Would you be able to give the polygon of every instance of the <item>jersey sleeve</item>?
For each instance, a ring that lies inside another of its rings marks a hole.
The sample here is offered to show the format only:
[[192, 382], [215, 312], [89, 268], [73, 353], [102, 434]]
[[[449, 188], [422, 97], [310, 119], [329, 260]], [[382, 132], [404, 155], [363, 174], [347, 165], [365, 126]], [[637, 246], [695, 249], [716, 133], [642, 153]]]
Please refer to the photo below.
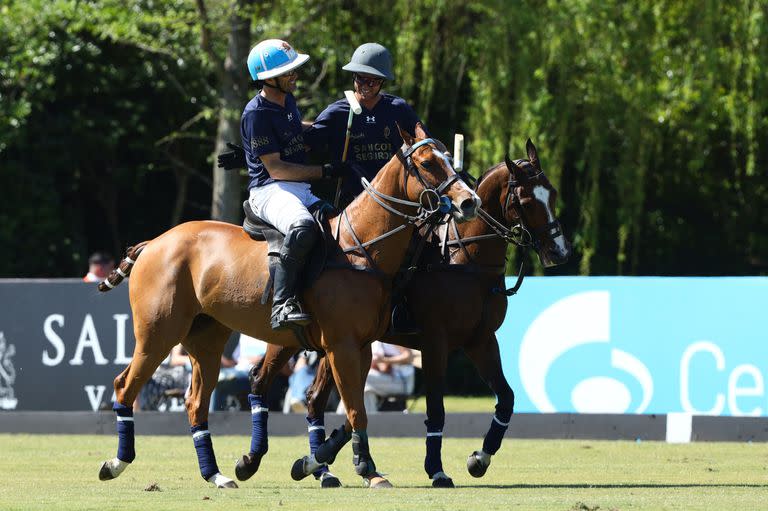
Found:
[[[414, 134], [416, 124], [421, 121], [416, 113], [407, 102], [401, 99], [399, 107], [399, 117], [398, 121], [409, 133]], [[429, 135], [429, 131], [426, 126], [422, 123], [425, 132]]]
[[304, 141], [310, 147], [310, 151], [315, 152], [328, 152], [333, 128], [332, 104], [321, 112], [311, 126], [304, 131]]
[[241, 131], [243, 145], [252, 157], [258, 157], [267, 154], [280, 152], [279, 142], [274, 132], [269, 116], [265, 111], [254, 110], [246, 113], [242, 118]]

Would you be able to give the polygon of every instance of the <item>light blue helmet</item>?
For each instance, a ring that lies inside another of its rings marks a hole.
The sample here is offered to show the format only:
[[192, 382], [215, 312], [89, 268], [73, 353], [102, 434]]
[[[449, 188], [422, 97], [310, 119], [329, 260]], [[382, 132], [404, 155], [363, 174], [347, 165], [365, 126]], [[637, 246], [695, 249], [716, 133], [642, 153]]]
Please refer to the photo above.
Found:
[[304, 64], [310, 57], [306, 54], [299, 54], [287, 42], [277, 39], [269, 39], [258, 43], [250, 52], [247, 59], [247, 66], [253, 80], [264, 80], [275, 77], [289, 72]]

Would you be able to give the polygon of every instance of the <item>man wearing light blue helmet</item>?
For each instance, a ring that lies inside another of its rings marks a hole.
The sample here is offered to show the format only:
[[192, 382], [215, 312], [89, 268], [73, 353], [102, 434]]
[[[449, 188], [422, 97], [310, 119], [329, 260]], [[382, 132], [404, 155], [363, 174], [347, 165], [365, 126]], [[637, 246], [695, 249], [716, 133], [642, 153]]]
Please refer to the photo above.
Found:
[[241, 138], [245, 153], [249, 177], [249, 203], [254, 213], [285, 235], [274, 276], [274, 288], [271, 327], [276, 330], [307, 326], [311, 321], [310, 315], [304, 311], [296, 295], [297, 278], [317, 237], [317, 231], [313, 218], [307, 209], [320, 200], [310, 192], [309, 180], [338, 177], [346, 173], [344, 164], [306, 165], [302, 123], [293, 93], [296, 89], [297, 69], [309, 59], [309, 55], [297, 53], [286, 41], [271, 39], [260, 42], [252, 49], [246, 62], [251, 76], [262, 88], [246, 106], [241, 117]]

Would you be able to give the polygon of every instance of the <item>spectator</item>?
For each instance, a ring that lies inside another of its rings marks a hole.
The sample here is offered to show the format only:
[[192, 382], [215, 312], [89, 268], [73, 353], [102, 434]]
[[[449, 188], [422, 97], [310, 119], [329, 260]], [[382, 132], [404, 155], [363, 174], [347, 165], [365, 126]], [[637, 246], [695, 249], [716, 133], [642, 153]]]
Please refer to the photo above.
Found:
[[[415, 379], [414, 354], [412, 350], [392, 344], [384, 343], [380, 341], [374, 341], [371, 345], [372, 354], [371, 367], [369, 371], [364, 389], [364, 402], [367, 413], [375, 413], [380, 409], [382, 404], [388, 397], [393, 396], [402, 397], [410, 394], [414, 391]], [[343, 403], [340, 403], [337, 413], [343, 413]]]
[[158, 368], [141, 391], [139, 397], [134, 404], [134, 410], [184, 411], [184, 400], [188, 392], [191, 377], [191, 366], [189, 357], [182, 345], [178, 343], [171, 351], [169, 355]]
[[305, 351], [298, 355], [288, 380], [289, 386], [285, 399], [283, 409], [283, 413], [302, 413], [307, 411], [307, 403], [306, 396], [307, 390], [314, 380], [319, 359], [317, 352], [309, 352]]
[[83, 281], [88, 282], [100, 282], [107, 278], [110, 273], [115, 267], [115, 262], [113, 257], [109, 254], [105, 252], [95, 252], [89, 257], [88, 261], [89, 265], [88, 272], [83, 278]]

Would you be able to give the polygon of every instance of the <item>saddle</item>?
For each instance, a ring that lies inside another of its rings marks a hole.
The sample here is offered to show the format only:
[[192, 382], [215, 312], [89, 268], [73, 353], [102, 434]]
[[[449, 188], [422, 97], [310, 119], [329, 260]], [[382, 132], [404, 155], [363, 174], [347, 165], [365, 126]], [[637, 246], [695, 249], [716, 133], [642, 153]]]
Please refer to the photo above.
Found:
[[[320, 233], [310, 253], [299, 277], [297, 291], [311, 287], [331, 260], [338, 261], [343, 255], [335, 239], [333, 238], [329, 223], [329, 219], [338, 214], [335, 208], [327, 202], [320, 200], [307, 209], [313, 217]], [[243, 228], [250, 237], [257, 241], [266, 241], [268, 245], [268, 256], [269, 278], [261, 298], [261, 304], [265, 305], [268, 301], [272, 291], [275, 267], [282, 247], [285, 236], [273, 226], [256, 215], [247, 200], [243, 204], [245, 216]]]

